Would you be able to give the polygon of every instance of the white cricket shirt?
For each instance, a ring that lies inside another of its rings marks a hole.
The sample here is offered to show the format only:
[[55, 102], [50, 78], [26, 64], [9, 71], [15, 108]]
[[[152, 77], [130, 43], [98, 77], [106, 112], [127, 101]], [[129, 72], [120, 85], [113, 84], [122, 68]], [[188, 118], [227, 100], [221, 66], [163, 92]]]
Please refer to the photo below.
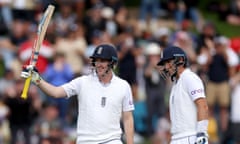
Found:
[[80, 77], [73, 80], [69, 83], [65, 84], [62, 86], [67, 94], [68, 98], [74, 95], [78, 95], [78, 110], [77, 133], [77, 144], [95, 144], [108, 141], [114, 139], [120, 139], [122, 132], [120, 125], [120, 121], [123, 111], [130, 111], [134, 110], [133, 100], [130, 85], [125, 81], [114, 75], [110, 83], [106, 85], [100, 83], [96, 74], [92, 74]]
[[194, 101], [199, 98], [204, 97], [205, 97], [204, 87], [201, 79], [193, 72], [189, 69], [185, 69], [180, 76], [178, 80], [174, 82], [170, 95], [169, 106], [170, 106], [170, 110], [171, 128], [172, 138], [175, 139], [187, 136], [195, 135], [197, 131], [197, 114], [196, 107]]

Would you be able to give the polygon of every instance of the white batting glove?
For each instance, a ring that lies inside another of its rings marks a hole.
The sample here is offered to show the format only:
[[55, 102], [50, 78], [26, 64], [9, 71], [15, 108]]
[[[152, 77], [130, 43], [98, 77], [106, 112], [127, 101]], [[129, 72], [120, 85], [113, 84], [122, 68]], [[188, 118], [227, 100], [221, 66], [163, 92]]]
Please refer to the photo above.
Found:
[[35, 67], [31, 65], [27, 65], [26, 67], [25, 65], [22, 71], [20, 76], [25, 79], [30, 78], [28, 77], [32, 76], [31, 79], [31, 80], [34, 84], [38, 85], [42, 79], [38, 72], [38, 71]]
[[197, 133], [197, 134], [196, 138], [197, 136], [195, 144], [208, 144], [208, 135], [204, 132], [201, 132]]

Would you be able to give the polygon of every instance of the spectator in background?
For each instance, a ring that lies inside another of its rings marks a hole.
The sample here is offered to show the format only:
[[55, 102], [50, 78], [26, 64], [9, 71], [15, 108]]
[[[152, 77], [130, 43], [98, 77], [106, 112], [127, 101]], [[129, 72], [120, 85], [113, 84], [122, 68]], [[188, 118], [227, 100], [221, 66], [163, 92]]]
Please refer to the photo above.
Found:
[[11, 6], [12, 0], [0, 0], [0, 35], [3, 35], [8, 33], [11, 27], [13, 19], [12, 11], [11, 10]]
[[39, 7], [38, 6], [37, 8], [38, 4], [36, 1], [32, 0], [12, 0], [12, 8], [13, 18], [16, 19], [22, 19], [29, 22], [36, 22], [36, 14], [37, 12]]
[[0, 143], [3, 144], [10, 144], [11, 139], [11, 135], [9, 126], [9, 122], [7, 117], [9, 114], [9, 108], [3, 101], [1, 97], [0, 100]]
[[74, 0], [74, 5], [73, 3], [75, 11], [77, 19], [77, 21], [82, 21], [83, 17], [85, 13], [84, 12], [86, 9], [86, 0]]
[[0, 53], [3, 58], [4, 66], [6, 68], [11, 69], [12, 67], [12, 62], [15, 60], [18, 49], [21, 44], [28, 39], [27, 33], [28, 31], [29, 25], [30, 23], [24, 20], [20, 19], [14, 19], [11, 29], [11, 31], [7, 37], [0, 39]]
[[176, 29], [181, 29], [182, 22], [187, 19], [190, 19], [191, 23], [192, 21], [194, 25], [197, 30], [200, 31], [201, 29], [201, 23], [197, 7], [198, 3], [198, 0], [170, 0], [168, 3], [169, 8], [170, 12], [173, 12], [174, 14], [174, 18], [176, 22]]
[[171, 127], [171, 124], [169, 116], [169, 112], [167, 112], [166, 111], [165, 116], [162, 117], [158, 120], [155, 134], [154, 133], [153, 143], [151, 144], [167, 144], [169, 143], [171, 139], [171, 135], [170, 131]]
[[0, 97], [2, 98], [5, 93], [7, 88], [9, 87], [13, 87], [15, 83], [15, 81], [14, 72], [10, 69], [5, 69], [2, 77], [0, 77]]
[[[46, 70], [43, 74], [43, 77], [50, 83], [56, 86], [58, 86], [70, 81], [74, 76], [73, 72], [70, 66], [66, 61], [66, 59], [64, 53], [55, 53], [54, 57], [53, 58], [53, 62], [47, 66]], [[49, 97], [47, 97], [47, 101], [49, 102], [56, 103], [58, 107], [59, 111], [59, 115], [62, 121], [66, 122], [66, 118], [68, 113], [68, 106], [69, 108], [68, 100], [64, 98], [56, 99]]]
[[117, 30], [118, 34], [119, 34], [125, 31], [126, 27], [126, 25], [129, 25], [129, 18], [128, 20], [129, 16], [129, 12], [128, 9], [124, 6], [120, 8], [118, 12], [117, 14], [116, 12], [115, 18], [116, 24], [117, 22], [118, 32]]
[[62, 141], [64, 138], [64, 133], [63, 128], [64, 130], [64, 124], [60, 118], [59, 117], [59, 109], [57, 105], [53, 103], [48, 101], [42, 105], [42, 109], [39, 116], [38, 117], [34, 123], [32, 129], [33, 127], [33, 132], [37, 137], [37, 141], [41, 140], [41, 138], [45, 138], [49, 137], [60, 138]]
[[218, 34], [215, 24], [211, 22], [206, 22], [203, 26], [202, 30], [197, 36], [197, 44], [196, 51], [198, 55], [200, 53], [202, 49], [206, 48], [207, 50], [208, 48], [211, 53], [214, 51], [213, 48], [214, 43], [213, 41], [216, 36], [218, 36]]
[[22, 80], [17, 80], [14, 86], [8, 87], [5, 94], [3, 98], [4, 103], [8, 106], [9, 110], [8, 120], [9, 120], [11, 136], [11, 144], [21, 143], [30, 144], [31, 144], [30, 137], [30, 129], [41, 108], [41, 101], [38, 99], [40, 98], [36, 87], [34, 86], [30, 88], [28, 99], [24, 100], [21, 99], [20, 96], [22, 92], [24, 81]]
[[[152, 32], [154, 32], [155, 31], [158, 25], [158, 21], [157, 21], [159, 16], [160, 6], [160, 0], [141, 0], [139, 16], [139, 24], [141, 28], [147, 30], [149, 27]], [[151, 26], [147, 27], [148, 23], [147, 25], [148, 19], [148, 15], [150, 18], [150, 25]]]
[[119, 0], [102, 0], [103, 4], [107, 7], [109, 7], [113, 9], [115, 15], [116, 14], [120, 11], [121, 8], [125, 6], [123, 1]]
[[220, 19], [225, 21], [230, 24], [233, 25], [239, 26], [240, 24], [240, 0], [230, 0], [225, 7], [227, 8], [221, 9], [219, 11], [219, 15]]
[[88, 44], [92, 43], [91, 42], [91, 35], [96, 31], [105, 31], [106, 29], [106, 20], [102, 17], [101, 13], [103, 6], [102, 4], [97, 4], [95, 5], [87, 11], [87, 13], [83, 20], [83, 23], [85, 27], [86, 33], [85, 32], [86, 36], [86, 39]]
[[170, 43], [170, 38], [171, 32], [169, 28], [167, 27], [160, 27], [154, 31], [153, 34], [153, 41], [157, 43], [163, 48], [168, 47]]
[[59, 11], [57, 11], [53, 18], [53, 20], [52, 20], [55, 26], [55, 30], [57, 34], [58, 35], [65, 36], [68, 32], [69, 31], [71, 26], [73, 26], [76, 22], [77, 18], [75, 14], [74, 12], [73, 14], [73, 11], [72, 2], [68, 1], [64, 1], [66, 2], [61, 2], [59, 7]]
[[128, 81], [128, 82], [131, 86], [133, 93], [134, 100], [136, 100], [138, 99], [137, 94], [137, 81], [136, 76], [137, 72], [136, 57], [138, 54], [138, 49], [136, 45], [134, 37], [131, 32], [132, 31], [125, 30], [125, 32], [123, 32], [119, 35], [118, 40], [119, 40], [117, 50], [118, 48], [119, 64], [118, 62], [119, 67], [118, 74], [121, 78]]
[[181, 33], [181, 31], [187, 33], [187, 34], [190, 38], [192, 40], [192, 44], [194, 49], [194, 51], [196, 51], [197, 39], [197, 34], [200, 34], [195, 32], [194, 32], [192, 28], [191, 23], [187, 20], [183, 20], [182, 24], [181, 25], [181, 29], [174, 31], [173, 34], [172, 34], [170, 39], [171, 39], [170, 41], [174, 40], [175, 39], [176, 39], [177, 34], [180, 30]]
[[227, 48], [226, 45], [224, 45], [221, 37], [218, 37], [214, 39], [214, 53], [207, 59], [208, 75], [208, 82], [206, 83], [206, 87], [207, 99], [209, 106], [209, 110], [212, 116], [216, 113], [215, 109], [218, 104], [219, 108], [220, 124], [220, 133], [222, 136], [223, 139], [226, 131], [227, 131], [228, 127], [229, 112], [228, 109], [230, 105], [230, 93], [229, 80], [231, 77], [229, 73], [231, 66], [230, 68], [229, 61], [229, 56], [227, 52]]
[[229, 76], [230, 78], [235, 75], [237, 71], [237, 67], [239, 66], [239, 58], [237, 52], [234, 51], [230, 44], [230, 42], [229, 38], [228, 38], [225, 36], [219, 36], [217, 39], [218, 43], [222, 45], [222, 46], [226, 48], [227, 56], [228, 54], [228, 64], [230, 69], [228, 73], [229, 73]]
[[[32, 27], [29, 27], [28, 31], [27, 40], [23, 41], [20, 45], [18, 51], [18, 56], [22, 63], [25, 64], [29, 64], [31, 57], [33, 48], [32, 50], [32, 48], [36, 39], [36, 32], [37, 28], [36, 25], [32, 25]], [[40, 73], [43, 73], [46, 69], [47, 66], [49, 62], [49, 59], [53, 56], [54, 50], [52, 47], [50, 42], [49, 41], [45, 39], [42, 43], [39, 51], [38, 62], [37, 60], [36, 66], [37, 66]]]
[[102, 16], [106, 21], [106, 33], [107, 31], [110, 35], [110, 36], [114, 37], [117, 35], [117, 31], [118, 27], [117, 29], [117, 24], [114, 18], [115, 14], [114, 16], [114, 12], [112, 8], [108, 7], [104, 7], [101, 12]]
[[157, 121], [164, 116], [165, 116], [166, 109], [165, 104], [165, 95], [166, 85], [165, 81], [158, 72], [156, 68], [156, 64], [157, 64], [160, 58], [161, 48], [157, 43], [150, 43], [146, 46], [145, 50], [146, 58], [146, 63], [144, 71], [145, 84], [146, 94], [147, 115], [147, 121], [146, 119], [147, 127], [147, 135], [149, 136], [153, 136], [156, 132]]
[[54, 45], [55, 51], [58, 53], [64, 53], [66, 60], [66, 62], [70, 65], [75, 77], [81, 75], [83, 72], [84, 64], [85, 64], [84, 60], [85, 56], [85, 52], [87, 48], [87, 42], [84, 36], [85, 34], [84, 28], [82, 24], [80, 23], [76, 23], [78, 24], [75, 24], [70, 27], [66, 36], [58, 36], [56, 37], [56, 41]]
[[205, 64], [208, 62], [208, 57], [212, 57], [210, 56], [213, 55], [215, 50], [214, 49], [214, 39], [218, 34], [214, 24], [211, 22], [206, 22], [203, 27], [202, 32], [199, 33], [197, 37], [197, 43], [196, 50], [197, 58], [197, 62], [199, 66], [198, 73], [202, 80], [205, 82], [207, 81], [207, 77], [208, 65]]
[[85, 3], [85, 7], [86, 11], [88, 11], [95, 6], [98, 5], [104, 6], [103, 0], [90, 0], [83, 2]]
[[24, 19], [16, 18], [15, 18], [13, 22], [13, 23], [9, 37], [10, 39], [11, 44], [14, 45], [11, 47], [15, 46], [15, 50], [17, 51], [18, 50], [17, 47], [29, 38], [28, 37], [29, 28], [31, 24], [30, 22]]
[[[224, 36], [219, 36], [218, 38], [217, 36], [216, 42], [223, 46], [224, 47], [225, 47], [228, 59], [227, 58], [227, 62], [229, 67], [228, 74], [229, 78], [229, 82], [231, 81], [233, 77], [236, 77], [237, 71], [237, 69], [239, 65], [239, 58], [237, 54], [230, 46], [230, 42], [228, 38]], [[222, 140], [222, 143], [226, 143], [225, 142], [228, 138], [228, 132], [230, 131], [226, 130], [226, 132]], [[230, 91], [230, 97], [232, 94]], [[228, 126], [228, 130], [229, 128], [231, 126]], [[230, 107], [232, 106], [230, 105], [229, 105]], [[231, 89], [229, 90], [231, 91]], [[230, 98], [231, 100], [231, 97]], [[231, 105], [231, 102], [230, 103]], [[228, 123], [229, 125], [229, 122]]]

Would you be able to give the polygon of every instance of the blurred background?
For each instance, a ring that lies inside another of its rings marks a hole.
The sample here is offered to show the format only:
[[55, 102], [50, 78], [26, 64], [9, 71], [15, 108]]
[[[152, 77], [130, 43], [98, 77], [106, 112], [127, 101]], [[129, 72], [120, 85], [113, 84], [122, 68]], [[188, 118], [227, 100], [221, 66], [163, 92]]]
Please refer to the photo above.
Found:
[[170, 139], [170, 126], [168, 108], [168, 98], [171, 82], [161, 78], [156, 69], [156, 64], [160, 58], [161, 51], [169, 45], [175, 45], [180, 47], [186, 52], [188, 57], [189, 67], [201, 77], [205, 85], [207, 98], [210, 110], [209, 127], [209, 144], [240, 144], [240, 115], [238, 111], [240, 103], [240, 73], [239, 69], [240, 47], [240, 0], [211, 0], [205, 1], [193, 0], [77, 0], [0, 0], [0, 144], [74, 144], [76, 136], [76, 129], [77, 107], [76, 98], [67, 99], [52, 99], [45, 95], [36, 86], [31, 85], [27, 100], [22, 100], [20, 96], [25, 82], [20, 78], [20, 73], [24, 64], [28, 64], [32, 51], [32, 47], [35, 39], [38, 23], [49, 3], [56, 7], [55, 11], [47, 30], [46, 36], [41, 48], [37, 66], [40, 73], [45, 80], [55, 85], [60, 85], [67, 82], [76, 77], [90, 72], [89, 57], [99, 43], [113, 43], [117, 48], [119, 60], [116, 74], [130, 83], [133, 92], [135, 107], [134, 115], [135, 125], [135, 133], [134, 140], [136, 144], [168, 144]]

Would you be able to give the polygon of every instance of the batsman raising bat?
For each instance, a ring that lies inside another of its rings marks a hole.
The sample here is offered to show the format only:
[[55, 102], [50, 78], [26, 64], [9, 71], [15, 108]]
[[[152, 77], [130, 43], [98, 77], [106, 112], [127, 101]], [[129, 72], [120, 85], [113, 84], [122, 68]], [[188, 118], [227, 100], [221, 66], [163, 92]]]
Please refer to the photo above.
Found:
[[133, 100], [132, 93], [129, 83], [115, 75], [113, 71], [114, 66], [118, 63], [118, 58], [116, 49], [113, 45], [109, 44], [101, 44], [95, 48], [95, 50], [91, 57], [92, 73], [78, 77], [67, 83], [63, 85], [59, 86], [55, 86], [47, 82], [41, 78], [39, 74], [35, 69], [34, 65], [28, 65], [22, 72], [20, 76], [27, 79], [32, 75], [32, 81], [45, 93], [49, 96], [56, 98], [69, 98], [73, 96], [77, 96], [78, 104], [77, 135], [77, 139], [76, 144], [123, 144], [121, 136], [122, 136], [122, 130], [120, 125], [121, 119], [123, 123], [126, 141], [126, 144], [133, 144], [134, 127], [132, 111], [134, 110]]
[[[34, 45], [32, 50], [32, 54], [30, 60], [30, 65], [34, 67], [35, 67], [36, 64], [38, 59], [39, 53], [39, 51], [45, 36], [47, 28], [49, 24], [55, 8], [53, 5], [49, 5], [45, 12], [44, 13], [41, 20], [40, 21], [38, 27], [36, 41], [35, 39]], [[31, 73], [30, 76], [26, 79], [23, 90], [21, 97], [21, 98], [26, 99], [27, 97], [28, 90], [31, 82], [32, 77]]]

